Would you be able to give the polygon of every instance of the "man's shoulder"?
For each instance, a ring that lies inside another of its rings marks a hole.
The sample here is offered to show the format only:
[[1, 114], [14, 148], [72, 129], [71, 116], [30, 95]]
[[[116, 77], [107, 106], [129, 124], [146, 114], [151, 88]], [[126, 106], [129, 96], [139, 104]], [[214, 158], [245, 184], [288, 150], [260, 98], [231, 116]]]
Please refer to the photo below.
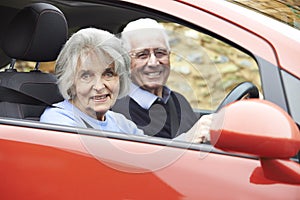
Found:
[[117, 99], [117, 100], [111, 109], [111, 111], [112, 111], [123, 114], [124, 115], [125, 115], [128, 119], [130, 115], [129, 112], [129, 108], [130, 96], [126, 95], [128, 96], [122, 97], [124, 98]]
[[178, 100], [180, 102], [186, 103], [190, 105], [187, 99], [186, 100], [186, 96], [185, 98], [181, 93], [175, 91], [171, 91], [171, 95], [174, 99], [175, 96]]
[[181, 93], [171, 90], [171, 95], [175, 95], [180, 97], [185, 98]]
[[129, 102], [131, 98], [129, 95], [126, 95], [126, 96], [116, 100], [115, 104], [113, 105], [112, 110], [117, 110], [117, 109], [119, 110], [125, 107], [128, 107], [129, 103]]

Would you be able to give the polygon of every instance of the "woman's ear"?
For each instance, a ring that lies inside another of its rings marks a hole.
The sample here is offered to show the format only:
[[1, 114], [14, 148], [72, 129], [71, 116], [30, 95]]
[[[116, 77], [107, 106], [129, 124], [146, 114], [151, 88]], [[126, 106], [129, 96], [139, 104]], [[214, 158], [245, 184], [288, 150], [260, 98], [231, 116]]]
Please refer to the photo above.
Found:
[[74, 98], [76, 95], [76, 89], [74, 85], [72, 85], [68, 90], [67, 92], [70, 98], [70, 99], [74, 99]]

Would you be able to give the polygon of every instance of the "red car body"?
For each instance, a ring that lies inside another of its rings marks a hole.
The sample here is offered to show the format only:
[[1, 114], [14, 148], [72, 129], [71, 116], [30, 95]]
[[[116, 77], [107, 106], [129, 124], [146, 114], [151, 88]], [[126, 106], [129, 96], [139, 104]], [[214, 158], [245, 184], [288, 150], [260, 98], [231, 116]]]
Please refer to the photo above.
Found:
[[[268, 90], [273, 81], [262, 76], [266, 100], [245, 100], [232, 103], [216, 114], [219, 118], [211, 129], [212, 145], [200, 144], [186, 144], [165, 139], [153, 138], [147, 139], [119, 134], [102, 132], [78, 128], [64, 127], [14, 119], [0, 118], [0, 199], [167, 199], [290, 199], [300, 199], [300, 166], [296, 159], [289, 159], [300, 151], [300, 135], [295, 114], [300, 111], [291, 109], [288, 99], [272, 98], [286, 91], [288, 86]], [[209, 31], [217, 33], [251, 52], [279, 70], [283, 70], [299, 82], [300, 76], [300, 31], [258, 14], [253, 16], [253, 12], [228, 2], [215, 0], [151, 1], [145, 0], [122, 1], [118, 4], [137, 9], [151, 9], [162, 15], [177, 17], [190, 24], [199, 25]]]

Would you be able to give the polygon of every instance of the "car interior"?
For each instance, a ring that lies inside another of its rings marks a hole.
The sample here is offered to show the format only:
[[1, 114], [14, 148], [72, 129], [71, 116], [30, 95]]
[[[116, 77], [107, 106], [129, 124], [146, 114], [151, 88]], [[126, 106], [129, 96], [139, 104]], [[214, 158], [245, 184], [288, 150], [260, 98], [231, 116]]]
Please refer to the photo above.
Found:
[[[2, 50], [11, 58], [11, 62], [10, 67], [0, 74], [1, 84], [0, 88], [6, 93], [5, 100], [0, 102], [0, 115], [4, 117], [10, 117], [24, 119], [38, 120], [46, 106], [58, 101], [63, 100], [56, 85], [56, 79], [54, 75], [50, 73], [44, 73], [40, 71], [38, 67], [40, 62], [46, 62], [55, 60], [62, 46], [65, 42], [67, 38], [68, 32], [67, 22], [62, 12], [55, 7], [49, 4], [37, 3], [24, 8], [15, 16], [7, 28], [3, 36]], [[14, 67], [16, 60], [31, 61], [36, 63], [36, 68], [28, 72], [18, 72]], [[56, 26], [55, 30], [50, 27]]]

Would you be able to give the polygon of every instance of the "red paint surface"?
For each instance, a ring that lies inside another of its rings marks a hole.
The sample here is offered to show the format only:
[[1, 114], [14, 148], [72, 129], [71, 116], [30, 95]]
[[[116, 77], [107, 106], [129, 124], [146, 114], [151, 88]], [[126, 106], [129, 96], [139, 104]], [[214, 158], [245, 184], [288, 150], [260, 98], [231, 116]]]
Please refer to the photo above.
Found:
[[279, 158], [289, 158], [297, 154], [300, 149], [300, 134], [298, 129], [291, 117], [278, 106], [268, 101], [255, 99], [238, 101], [227, 106], [214, 116], [215, 118], [211, 129], [211, 141], [216, 147], [225, 150], [248, 153], [262, 157]]

